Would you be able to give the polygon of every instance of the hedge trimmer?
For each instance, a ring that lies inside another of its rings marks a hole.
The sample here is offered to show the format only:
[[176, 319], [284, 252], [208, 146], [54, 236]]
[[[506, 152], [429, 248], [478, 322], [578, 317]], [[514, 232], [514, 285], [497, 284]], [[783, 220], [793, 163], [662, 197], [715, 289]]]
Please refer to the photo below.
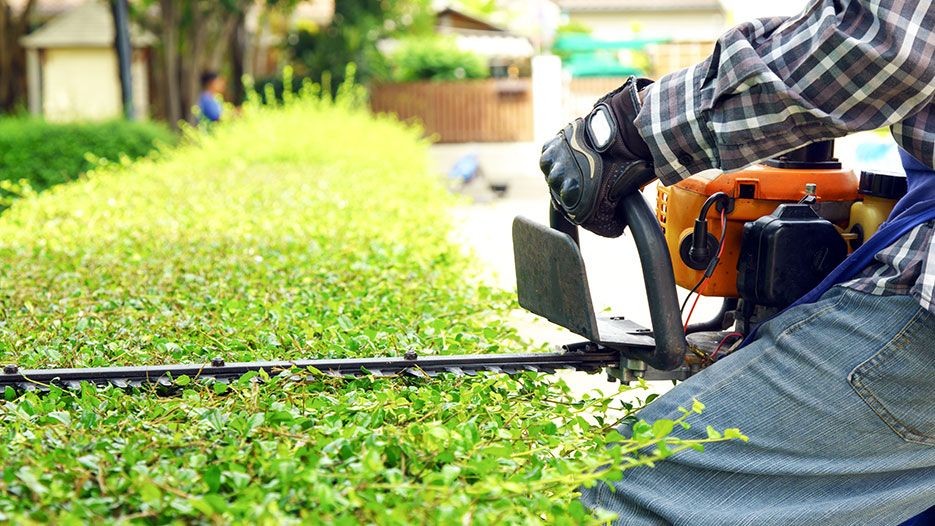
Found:
[[[74, 389], [83, 382], [127, 388], [146, 384], [172, 387], [180, 377], [227, 382], [252, 371], [299, 376], [433, 376], [439, 374], [550, 372], [565, 368], [593, 372], [605, 369], [611, 379], [684, 379], [732, 351], [755, 324], [778, 312], [813, 287], [879, 226], [906, 188], [904, 177], [864, 172], [857, 178], [832, 157], [833, 144], [816, 143], [737, 173], [693, 176], [670, 188], [659, 187], [655, 214], [638, 193], [622, 199], [618, 212], [624, 215], [638, 250], [651, 318], [651, 330], [621, 317], [596, 317], [575, 227], [553, 209], [548, 227], [518, 216], [512, 225], [519, 304], [523, 307], [587, 339], [550, 353], [420, 356], [411, 351], [402, 357], [294, 360], [227, 363], [220, 357], [203, 364], [24, 370], [11, 363], [0, 370], [0, 388], [47, 389], [51, 384]], [[681, 320], [691, 295], [724, 297], [720, 313], [708, 322], [693, 324]], [[676, 284], [692, 291], [680, 307], [676, 292]]]

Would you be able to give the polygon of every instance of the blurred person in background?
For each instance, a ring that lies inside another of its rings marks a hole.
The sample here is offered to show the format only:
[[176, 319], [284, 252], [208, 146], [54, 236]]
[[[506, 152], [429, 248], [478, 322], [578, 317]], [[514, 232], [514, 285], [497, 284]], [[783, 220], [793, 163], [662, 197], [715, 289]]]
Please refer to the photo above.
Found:
[[198, 100], [199, 116], [199, 122], [218, 122], [222, 119], [223, 107], [223, 94], [226, 88], [226, 80], [215, 71], [208, 70], [202, 73], [201, 78], [201, 93]]

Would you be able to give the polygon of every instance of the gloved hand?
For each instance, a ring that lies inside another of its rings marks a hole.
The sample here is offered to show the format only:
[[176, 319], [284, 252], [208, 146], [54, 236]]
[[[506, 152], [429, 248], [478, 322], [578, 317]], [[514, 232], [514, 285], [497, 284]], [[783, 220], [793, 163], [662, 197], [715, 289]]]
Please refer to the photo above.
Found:
[[651, 154], [633, 122], [641, 107], [638, 91], [653, 83], [649, 79], [630, 77], [622, 86], [600, 99], [586, 117], [577, 119], [559, 132], [557, 136], [544, 145], [540, 159], [540, 167], [546, 178], [554, 205], [574, 223], [604, 237], [618, 237], [627, 225], [617, 210], [617, 203], [624, 196], [637, 191], [655, 178]]

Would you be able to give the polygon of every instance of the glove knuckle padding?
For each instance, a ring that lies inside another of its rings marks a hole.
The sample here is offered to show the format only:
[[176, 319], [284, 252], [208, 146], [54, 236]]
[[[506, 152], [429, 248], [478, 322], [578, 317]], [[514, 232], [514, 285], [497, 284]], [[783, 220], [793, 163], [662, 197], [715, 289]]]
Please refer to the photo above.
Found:
[[635, 80], [631, 78], [621, 87], [602, 98], [587, 117], [576, 119], [544, 146], [540, 166], [546, 177], [553, 202], [573, 222], [602, 236], [615, 237], [620, 235], [626, 226], [616, 208], [622, 197], [639, 189], [654, 178], [650, 152], [632, 122], [640, 109], [636, 91], [650, 82], [645, 80]]

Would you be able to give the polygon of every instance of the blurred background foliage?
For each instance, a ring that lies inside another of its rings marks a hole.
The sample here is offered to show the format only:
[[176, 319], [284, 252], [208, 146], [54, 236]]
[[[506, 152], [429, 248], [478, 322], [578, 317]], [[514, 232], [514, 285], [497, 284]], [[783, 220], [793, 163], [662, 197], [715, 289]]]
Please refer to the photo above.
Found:
[[297, 77], [307, 77], [318, 83], [337, 87], [344, 81], [344, 73], [348, 63], [357, 64], [357, 80], [363, 83], [375, 78], [380, 79], [387, 78], [390, 73], [390, 67], [378, 48], [379, 40], [390, 38], [397, 38], [409, 35], [429, 35], [433, 32], [434, 14], [429, 0], [342, 0], [336, 2], [333, 22], [326, 27], [320, 27], [310, 24], [301, 24], [289, 33], [284, 45], [288, 60], [295, 70]]
[[132, 122], [120, 120], [94, 123], [73, 123], [65, 124], [51, 123], [36, 119], [19, 117], [0, 119], [0, 209], [6, 209], [13, 198], [44, 190], [56, 185], [77, 179], [79, 175], [104, 162], [112, 162], [143, 157], [159, 148], [173, 145], [177, 139], [164, 124], [152, 122]]
[[408, 82], [420, 80], [436, 80], [443, 81], [487, 78], [489, 70], [486, 60], [477, 54], [459, 49], [453, 38], [435, 35], [406, 38], [400, 41], [398, 47], [387, 58], [390, 71], [387, 78], [399, 82]]

